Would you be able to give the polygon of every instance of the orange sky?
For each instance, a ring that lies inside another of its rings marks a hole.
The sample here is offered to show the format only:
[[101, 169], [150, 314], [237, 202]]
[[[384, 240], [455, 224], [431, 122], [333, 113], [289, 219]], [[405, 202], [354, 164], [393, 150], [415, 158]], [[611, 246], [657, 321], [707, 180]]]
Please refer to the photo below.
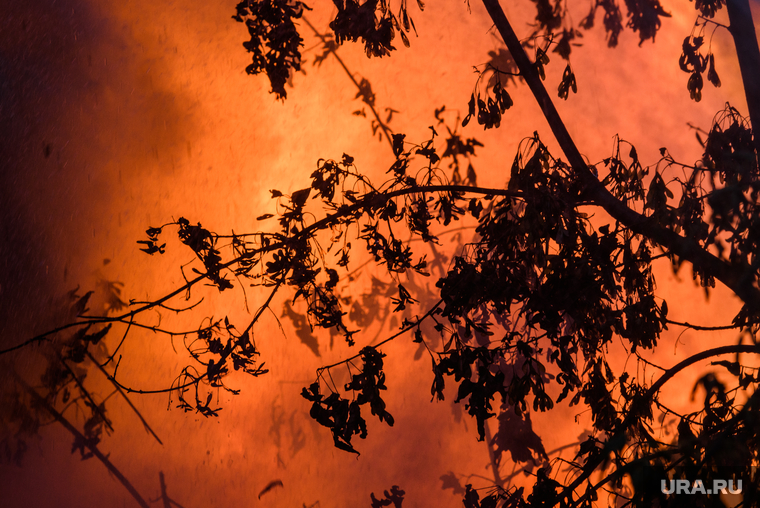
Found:
[[[331, 58], [319, 68], [311, 67], [316, 39], [306, 38], [306, 75], [297, 74], [286, 103], [275, 102], [265, 78], [246, 76], [245, 28], [231, 19], [235, 2], [82, 0], [78, 2], [33, 0], [6, 3], [0, 26], [0, 76], [6, 89], [0, 97], [4, 127], [2, 190], [4, 244], [0, 248], [5, 264], [0, 280], [0, 345], [4, 347], [48, 326], [49, 298], [81, 285], [84, 293], [101, 277], [124, 282], [125, 298], [154, 298], [183, 283], [178, 266], [191, 258], [176, 245], [164, 258], [149, 258], [135, 248], [145, 229], [182, 216], [217, 231], [254, 231], [258, 214], [275, 211], [268, 189], [291, 191], [305, 187], [318, 159], [353, 155], [359, 168], [380, 180], [393, 157], [385, 143], [372, 139], [369, 122], [350, 113], [361, 106], [349, 81]], [[387, 347], [388, 405], [397, 422], [393, 429], [371, 421], [369, 439], [358, 443], [360, 459], [334, 449], [328, 432], [310, 421], [299, 389], [313, 381], [315, 368], [347, 356], [345, 346], [330, 350], [324, 336], [319, 359], [291, 333], [282, 334], [270, 315], [257, 327], [257, 343], [272, 373], [257, 379], [232, 378], [231, 384], [243, 390], [233, 401], [222, 395], [223, 410], [218, 420], [166, 410], [167, 397], [132, 397], [165, 444], [153, 442], [124, 404], [114, 399], [110, 405], [117, 432], [101, 446], [147, 499], [159, 493], [158, 472], [165, 472], [170, 495], [186, 508], [205, 506], [322, 507], [369, 506], [369, 495], [398, 484], [408, 492], [405, 506], [460, 506], [461, 500], [442, 490], [439, 476], [446, 473], [488, 475], [486, 446], [476, 442], [475, 421], [455, 419], [450, 403], [429, 403], [429, 363], [411, 361], [415, 346], [403, 338]], [[681, 43], [696, 19], [692, 3], [666, 2], [674, 17], [666, 21], [654, 44], [637, 45], [637, 37], [626, 32], [616, 50], [605, 49], [600, 29], [586, 34], [572, 61], [579, 85], [578, 94], [557, 105], [582, 152], [593, 162], [609, 155], [615, 133], [635, 144], [643, 161], [654, 164], [663, 145], [679, 160], [697, 160], [700, 150], [686, 122], [706, 128], [726, 101], [744, 111], [736, 61], [725, 32], [718, 31], [713, 42], [723, 87], [717, 90], [706, 84], [702, 103], [692, 103], [685, 88], [688, 76], [677, 69]], [[400, 110], [391, 126], [420, 142], [440, 105], [464, 112], [475, 82], [472, 66], [485, 63], [498, 44], [484, 9], [476, 2], [446, 1], [413, 16], [419, 35], [389, 58], [368, 61], [361, 47], [343, 47], [340, 53], [354, 73], [371, 81], [380, 106]], [[133, 506], [131, 498], [94, 459], [84, 462], [69, 454], [71, 438], [53, 425], [31, 449], [24, 469], [0, 465], [0, 491], [10, 506]], [[481, 185], [504, 186], [518, 142], [536, 130], [553, 146], [548, 129], [526, 88], [514, 91], [515, 104], [498, 130], [484, 133], [474, 121], [463, 132], [486, 143], [476, 165]], [[185, 362], [162, 337], [135, 333], [125, 346], [121, 373], [137, 388], [167, 386]], [[658, 293], [669, 300], [672, 318], [710, 324], [726, 323], [737, 306], [719, 288], [707, 304], [685, 268], [677, 280], [663, 268]], [[585, 430], [573, 422], [574, 411], [560, 407], [551, 419], [533, 417], [548, 450], [564, 444]], [[730, 333], [701, 339], [687, 332], [676, 349], [677, 331], [666, 337], [659, 360], [670, 366], [710, 342], [733, 339]], [[245, 321], [247, 315], [240, 293], [219, 296], [210, 291], [203, 312]], [[529, 3], [510, 4], [505, 10], [521, 36], [528, 35]], [[698, 369], [666, 388], [665, 395], [682, 399]], [[333, 4], [325, 1], [307, 17], [324, 30]], [[555, 54], [547, 82], [554, 88], [564, 67]], [[199, 313], [192, 318], [163, 316], [170, 324], [197, 326]], [[256, 499], [262, 487], [278, 478], [285, 486]], [[583, 2], [576, 21], [588, 8]]]

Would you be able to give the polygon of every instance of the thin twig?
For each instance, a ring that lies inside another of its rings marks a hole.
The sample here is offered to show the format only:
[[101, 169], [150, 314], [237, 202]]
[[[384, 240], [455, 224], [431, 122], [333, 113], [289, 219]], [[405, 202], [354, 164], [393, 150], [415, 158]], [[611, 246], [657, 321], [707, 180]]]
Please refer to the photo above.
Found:
[[[435, 312], [443, 301], [444, 300], [439, 300], [432, 308], [421, 317], [416, 320], [415, 322], [408, 325], [395, 334], [394, 334], [375, 345], [370, 347], [376, 349], [415, 328], [423, 321]], [[357, 353], [351, 357], [340, 361], [333, 364], [321, 367], [317, 369], [318, 377], [324, 371], [343, 364], [346, 364], [360, 357], [362, 353]]]
[[[407, 187], [384, 193], [370, 193], [355, 203], [341, 207], [340, 211], [327, 216], [302, 229], [293, 236], [257, 249], [249, 251], [219, 266], [220, 271], [229, 268], [233, 265], [256, 256], [278, 250], [290, 243], [312, 235], [317, 231], [325, 229], [347, 217], [352, 215], [371, 204], [377, 206], [394, 198], [408, 195], [441, 192], [464, 193], [476, 194], [486, 196], [499, 196], [517, 198], [525, 197], [523, 192], [504, 189], [489, 188], [460, 185], [427, 185], [423, 186]], [[48, 336], [71, 328], [118, 322], [124, 323], [126, 319], [131, 318], [153, 308], [161, 306], [165, 302], [183, 293], [202, 281], [208, 279], [209, 275], [204, 273], [160, 298], [141, 307], [117, 316], [92, 317], [86, 320], [65, 324], [30, 339], [20, 344], [7, 349], [0, 350], [0, 356], [21, 348], [32, 343], [44, 340], [49, 340]], [[132, 325], [158, 332], [168, 333], [158, 328], [136, 323]]]

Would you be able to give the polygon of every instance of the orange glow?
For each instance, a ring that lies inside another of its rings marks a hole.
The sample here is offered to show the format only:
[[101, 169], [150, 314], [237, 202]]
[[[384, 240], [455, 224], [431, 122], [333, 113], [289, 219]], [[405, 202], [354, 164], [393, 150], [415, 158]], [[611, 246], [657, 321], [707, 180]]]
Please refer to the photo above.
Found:
[[[0, 95], [4, 127], [2, 184], [5, 273], [0, 278], [0, 347], [51, 327], [49, 299], [81, 285], [83, 294], [101, 279], [123, 281], [124, 299], [149, 300], [184, 284], [179, 268], [193, 254], [171, 242], [164, 257], [147, 257], [136, 248], [146, 229], [183, 216], [219, 233], [253, 231], [260, 226], [255, 217], [276, 211], [269, 189], [290, 192], [305, 187], [318, 159], [353, 155], [359, 168], [380, 182], [394, 158], [386, 143], [373, 137], [368, 120], [351, 113], [361, 107], [355, 89], [333, 58], [312, 67], [317, 41], [304, 26], [306, 74], [295, 75], [285, 103], [275, 101], [265, 77], [246, 76], [245, 27], [231, 19], [235, 2], [81, 0], [77, 2], [34, 1], [6, 2], [0, 33], [0, 78], [11, 92]], [[126, 405], [114, 399], [110, 410], [116, 431], [101, 446], [147, 500], [159, 497], [159, 471], [164, 473], [169, 495], [183, 506], [340, 507], [370, 506], [369, 496], [399, 484], [406, 492], [405, 506], [460, 506], [461, 497], [441, 488], [441, 476], [451, 471], [480, 486], [489, 476], [487, 447], [476, 441], [475, 422], [451, 403], [453, 391], [443, 403], [430, 403], [430, 362], [412, 360], [417, 346], [402, 338], [384, 347], [389, 388], [386, 402], [397, 421], [393, 429], [368, 418], [369, 438], [357, 442], [360, 458], [335, 449], [329, 433], [311, 420], [299, 390], [313, 381], [316, 368], [345, 358], [350, 350], [338, 340], [331, 350], [327, 333], [319, 336], [319, 358], [300, 341], [288, 320], [269, 314], [254, 331], [270, 374], [256, 379], [231, 376], [229, 384], [243, 391], [236, 397], [220, 394], [221, 417], [210, 419], [168, 408], [166, 395], [131, 398], [165, 444], [154, 441]], [[718, 91], [706, 84], [701, 103], [691, 102], [677, 60], [697, 13], [685, 0], [665, 6], [671, 13], [654, 43], [638, 47], [636, 37], [625, 31], [618, 49], [606, 49], [601, 29], [586, 33], [572, 56], [580, 90], [557, 106], [582, 152], [593, 162], [608, 156], [616, 134], [636, 145], [643, 163], [655, 163], [663, 145], [680, 161], [698, 160], [700, 148], [686, 122], [706, 128], [725, 101], [746, 112], [736, 59], [727, 33], [719, 29], [712, 42], [723, 86]], [[339, 50], [351, 71], [371, 81], [380, 107], [398, 109], [391, 126], [416, 142], [427, 138], [437, 106], [464, 113], [476, 79], [471, 66], [484, 64], [499, 45], [486, 12], [478, 2], [432, 2], [413, 18], [420, 36], [388, 58], [367, 60], [361, 47], [346, 46]], [[52, 424], [30, 448], [23, 468], [0, 464], [0, 496], [6, 506], [133, 506], [134, 501], [97, 461], [70, 455], [70, 436]], [[475, 160], [480, 185], [504, 186], [519, 141], [537, 130], [558, 157], [559, 153], [528, 89], [510, 89], [516, 104], [498, 130], [484, 132], [473, 122], [463, 131], [487, 145]], [[187, 358], [181, 345], [147, 332], [135, 332], [125, 344], [120, 370], [127, 385], [149, 389], [168, 387]], [[720, 287], [705, 301], [703, 292], [692, 285], [689, 266], [674, 276], [664, 264], [659, 274], [659, 294], [668, 300], [673, 319], [709, 325], [726, 324], [737, 310], [737, 300]], [[196, 327], [202, 315], [227, 316], [237, 324], [250, 319], [239, 283], [234, 290], [219, 294], [211, 287], [192, 295], [206, 297], [200, 311], [190, 316], [162, 312], [162, 323], [179, 328]], [[548, 451], [576, 439], [586, 429], [573, 408], [562, 407], [531, 418]], [[710, 344], [734, 342], [733, 332], [694, 335], [673, 328], [664, 338], [657, 360], [667, 367]], [[692, 368], [666, 387], [662, 397], [682, 408], [701, 370]], [[501, 2], [521, 36], [529, 34], [530, 3]], [[306, 16], [325, 31], [333, 4], [325, 1]], [[546, 83], [550, 89], [558, 84], [564, 65], [553, 60]], [[95, 371], [87, 378], [103, 397], [111, 390]], [[251, 312], [263, 302], [262, 293], [246, 292]], [[375, 330], [357, 341], [360, 348], [374, 337]], [[259, 493], [275, 480], [283, 482], [259, 497]], [[587, 11], [583, 3], [576, 20]]]

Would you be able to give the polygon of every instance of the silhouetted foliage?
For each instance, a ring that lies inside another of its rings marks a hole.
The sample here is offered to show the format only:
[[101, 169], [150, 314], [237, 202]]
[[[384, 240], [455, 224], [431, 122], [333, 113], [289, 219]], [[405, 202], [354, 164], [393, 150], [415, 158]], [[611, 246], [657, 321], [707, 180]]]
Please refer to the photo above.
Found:
[[[430, 138], [415, 144], [379, 118], [370, 82], [353, 79], [359, 100], [374, 113], [373, 134], [382, 128], [395, 159], [379, 185], [360, 172], [352, 156], [320, 160], [308, 186], [289, 194], [271, 189], [278, 213], [259, 215], [259, 221], [277, 220], [274, 230], [222, 236], [184, 218], [147, 230], [140, 249], [151, 255], [165, 253], [164, 235], [172, 229], [197, 258], [193, 277], [171, 294], [151, 302], [129, 302], [130, 312], [94, 319], [84, 314], [90, 294], [72, 299], [72, 323], [54, 332], [73, 329], [66, 340], [52, 342], [52, 333], [27, 342], [48, 341], [59, 358], [41, 378], [51, 400], [65, 395], [78, 367], [116, 323], [158, 330], [138, 323], [137, 317], [206, 282], [222, 291], [243, 283], [268, 290], [268, 297], [242, 332], [226, 319], [206, 320], [196, 331], [159, 331], [182, 338], [195, 363], [183, 369], [170, 389], [182, 409], [215, 417], [212, 389], [222, 388], [231, 368], [256, 376], [266, 373], [251, 331], [278, 291], [288, 289], [288, 300], [304, 305], [304, 316], [292, 317], [299, 337], [317, 356], [320, 352], [311, 334], [315, 328], [330, 329], [354, 347], [364, 327], [394, 315], [397, 332], [338, 364], [350, 368], [350, 380], [339, 388], [325, 374], [338, 365], [324, 366], [302, 395], [311, 405], [310, 416], [331, 432], [336, 448], [358, 454], [353, 437], [367, 438], [367, 412], [391, 426], [395, 421], [382, 396], [386, 388], [383, 343], [408, 335], [431, 358], [431, 397], [443, 401], [446, 383], [451, 384], [493, 455], [494, 485], [483, 495], [451, 473], [441, 477], [444, 487], [462, 495], [466, 508], [583, 507], [601, 504], [600, 493], [606, 490], [616, 502], [638, 506], [680, 506], [692, 500], [660, 490], [660, 480], [714, 481], [731, 474], [743, 481], [746, 507], [756, 503], [759, 478], [750, 473], [758, 461], [758, 370], [739, 362], [739, 353], [757, 354], [760, 329], [760, 174], [752, 123], [729, 105], [717, 116], [703, 144], [704, 156], [695, 165], [678, 162], [662, 147], [657, 164], [644, 167], [634, 146], [617, 138], [611, 155], [593, 165], [582, 159], [543, 86], [552, 51], [567, 61], [557, 95], [566, 100], [578, 88], [569, 60], [581, 32], [572, 26], [564, 1], [537, 0], [534, 33], [528, 41], [518, 41], [496, 0], [483, 0], [509, 51], [496, 51], [478, 75], [461, 128], [474, 116], [484, 128], [498, 127], [513, 101], [505, 88], [525, 80], [539, 102], [566, 159], [553, 156], [537, 132], [523, 141], [513, 159], [507, 188], [480, 188], [470, 159], [482, 144], [444, 121], [445, 108], [436, 109]], [[703, 351], [664, 371], [654, 383], [610, 367], [610, 345], [620, 344], [634, 361], [645, 366], [641, 352], [656, 349], [667, 326], [700, 327], [670, 320], [667, 303], [657, 296], [653, 262], [666, 257], [675, 271], [688, 261], [696, 284], [708, 292], [720, 280], [744, 302], [729, 328], [741, 330], [739, 343]], [[284, 83], [302, 62], [297, 21], [307, 7], [300, 1], [240, 2], [235, 19], [245, 21], [252, 39], [245, 46], [254, 56], [248, 73], [267, 72], [277, 98], [285, 98]], [[413, 26], [404, 0], [396, 17], [385, 0], [338, 0], [329, 38], [314, 31], [324, 44], [319, 63], [346, 41], [362, 42], [369, 57], [389, 55], [396, 30], [404, 43]], [[593, 29], [597, 9], [603, 9], [608, 46], [616, 46], [625, 27], [638, 34], [640, 44], [655, 37], [667, 12], [657, 0], [625, 0], [627, 24], [619, 1], [599, 0], [578, 27]], [[561, 403], [588, 409], [593, 425], [577, 445], [572, 462], [553, 457], [533, 429], [530, 413], [548, 412]], [[731, 387], [710, 371], [700, 379], [693, 393], [705, 393], [702, 407], [689, 414], [676, 414], [658, 397], [661, 387], [687, 366], [724, 354], [736, 354], [736, 361], [715, 361], [736, 380]], [[680, 69], [690, 74], [687, 87], [693, 100], [701, 99], [702, 74], [719, 87], [713, 53], [701, 54], [705, 39], [692, 33], [683, 43]], [[341, 280], [361, 245], [373, 264], [386, 270], [393, 283], [375, 279], [364, 303], [343, 294]], [[80, 388], [89, 417], [75, 446], [84, 456], [110, 424], [103, 408]], [[473, 224], [476, 234], [444, 265], [435, 247], [454, 222]], [[507, 450], [513, 463], [525, 465], [535, 481], [530, 493], [500, 480], [498, 472]], [[10, 414], [25, 431], [35, 431], [40, 419], [26, 413], [34, 404], [16, 401]], [[400, 506], [405, 492], [394, 486], [381, 500], [371, 495], [372, 507]], [[710, 19], [724, 2], [696, 2], [700, 14]], [[369, 317], [365, 309], [380, 301], [387, 310]], [[108, 380], [124, 391], [140, 391], [122, 385], [113, 371]], [[498, 432], [489, 437], [489, 419], [498, 421]], [[657, 419], [666, 433], [656, 435], [652, 425]], [[124, 304], [117, 297], [110, 310], [119, 312]], [[702, 31], [711, 20], [700, 18], [695, 26]], [[715, 505], [716, 492], [702, 504]]]

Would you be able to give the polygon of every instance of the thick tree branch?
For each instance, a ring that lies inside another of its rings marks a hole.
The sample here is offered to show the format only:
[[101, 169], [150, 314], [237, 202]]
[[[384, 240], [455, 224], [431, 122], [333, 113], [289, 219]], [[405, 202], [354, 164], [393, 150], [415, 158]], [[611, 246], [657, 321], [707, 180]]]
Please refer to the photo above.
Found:
[[670, 230], [663, 228], [651, 217], [647, 217], [633, 210], [612, 195], [591, 172], [564, 124], [539, 76], [535, 66], [529, 59], [497, 0], [483, 0], [483, 3], [511, 54], [523, 77], [531, 90], [569, 163], [585, 187], [585, 191], [595, 204], [602, 207], [608, 214], [635, 233], [639, 234], [651, 240], [679, 257], [692, 263], [695, 267], [719, 280], [728, 287], [747, 304], [756, 305], [760, 302], [760, 292], [754, 285], [754, 272], [744, 263], [729, 264], [704, 249], [693, 239], [683, 237]]
[[[760, 50], [753, 21], [749, 0], [727, 0], [726, 5], [730, 23], [729, 31], [733, 37], [738, 57], [747, 104], [754, 133], [757, 133], [760, 128]], [[754, 134], [755, 154], [760, 157], [760, 136]]]

